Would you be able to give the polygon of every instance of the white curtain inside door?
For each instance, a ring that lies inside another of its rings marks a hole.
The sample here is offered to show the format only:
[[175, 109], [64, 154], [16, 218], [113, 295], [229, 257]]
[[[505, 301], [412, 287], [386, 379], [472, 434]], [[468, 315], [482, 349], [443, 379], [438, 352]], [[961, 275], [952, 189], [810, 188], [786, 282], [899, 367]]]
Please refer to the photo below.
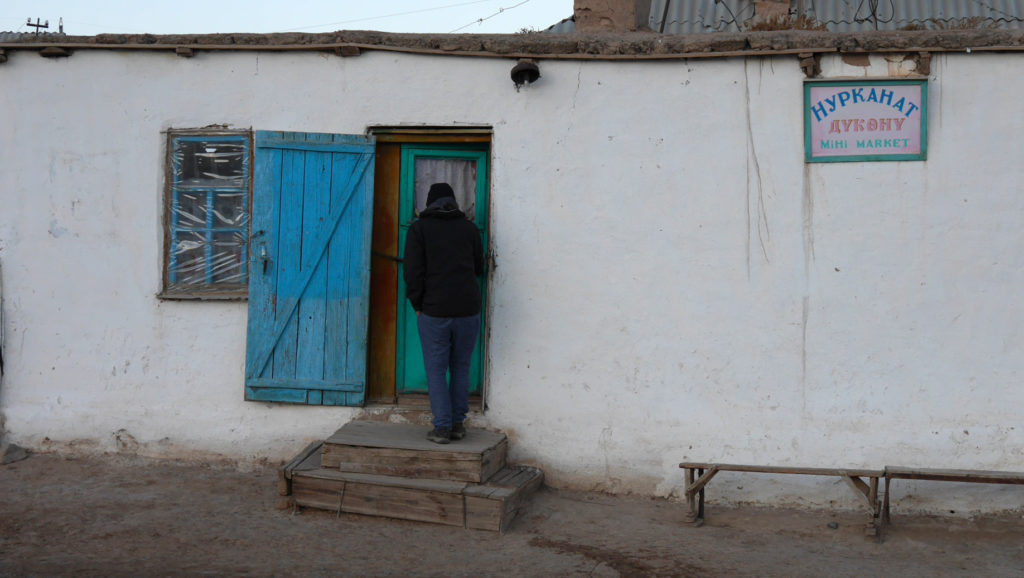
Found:
[[450, 159], [418, 158], [415, 162], [415, 209], [417, 214], [425, 208], [428, 191], [432, 184], [444, 182], [448, 183], [454, 191], [459, 207], [466, 215], [469, 220], [473, 220], [475, 216], [476, 184], [477, 161], [466, 159]]

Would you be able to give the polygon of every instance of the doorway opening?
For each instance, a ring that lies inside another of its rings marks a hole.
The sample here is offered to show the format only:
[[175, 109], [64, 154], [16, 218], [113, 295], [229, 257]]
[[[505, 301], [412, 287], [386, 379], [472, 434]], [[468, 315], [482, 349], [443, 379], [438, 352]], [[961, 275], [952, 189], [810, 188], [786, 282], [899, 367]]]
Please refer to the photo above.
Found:
[[[405, 235], [409, 226], [424, 207], [428, 188], [434, 182], [448, 182], [454, 189], [460, 207], [480, 231], [486, 255], [489, 251], [488, 224], [491, 129], [487, 127], [463, 128], [401, 128], [372, 128], [376, 143], [372, 237], [367, 379], [367, 402], [428, 407], [425, 375], [414, 313], [406, 298], [402, 269]], [[471, 372], [471, 409], [483, 409], [486, 320], [486, 276], [480, 281], [484, 300], [481, 330]]]

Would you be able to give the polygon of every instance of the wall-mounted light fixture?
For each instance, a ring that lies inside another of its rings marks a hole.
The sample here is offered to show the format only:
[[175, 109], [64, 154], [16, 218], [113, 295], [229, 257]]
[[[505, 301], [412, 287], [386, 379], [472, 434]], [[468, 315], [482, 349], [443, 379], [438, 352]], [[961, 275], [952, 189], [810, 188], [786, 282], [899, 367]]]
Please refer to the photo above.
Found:
[[511, 78], [515, 85], [517, 92], [521, 86], [531, 84], [540, 78], [539, 67], [535, 61], [528, 59], [520, 59], [511, 71]]

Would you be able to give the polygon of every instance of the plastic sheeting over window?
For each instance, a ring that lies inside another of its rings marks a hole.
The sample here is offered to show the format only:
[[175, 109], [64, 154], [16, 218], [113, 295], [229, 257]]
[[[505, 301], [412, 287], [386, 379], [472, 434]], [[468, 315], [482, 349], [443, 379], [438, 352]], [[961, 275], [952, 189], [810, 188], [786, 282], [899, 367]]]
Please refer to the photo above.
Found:
[[171, 138], [171, 181], [169, 205], [169, 247], [167, 279], [168, 290], [172, 292], [196, 292], [241, 289], [247, 282], [247, 249], [250, 189], [249, 184], [250, 143], [248, 134], [188, 135], [175, 133]]

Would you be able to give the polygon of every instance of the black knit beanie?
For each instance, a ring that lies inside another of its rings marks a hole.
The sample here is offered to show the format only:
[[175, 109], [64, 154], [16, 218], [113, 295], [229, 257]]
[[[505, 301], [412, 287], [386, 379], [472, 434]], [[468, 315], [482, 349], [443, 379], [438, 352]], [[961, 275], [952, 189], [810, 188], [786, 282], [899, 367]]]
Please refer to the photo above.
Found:
[[426, 206], [430, 206], [436, 201], [441, 199], [450, 197], [454, 200], [455, 196], [454, 192], [450, 185], [446, 183], [436, 183], [431, 185], [428, 193]]

